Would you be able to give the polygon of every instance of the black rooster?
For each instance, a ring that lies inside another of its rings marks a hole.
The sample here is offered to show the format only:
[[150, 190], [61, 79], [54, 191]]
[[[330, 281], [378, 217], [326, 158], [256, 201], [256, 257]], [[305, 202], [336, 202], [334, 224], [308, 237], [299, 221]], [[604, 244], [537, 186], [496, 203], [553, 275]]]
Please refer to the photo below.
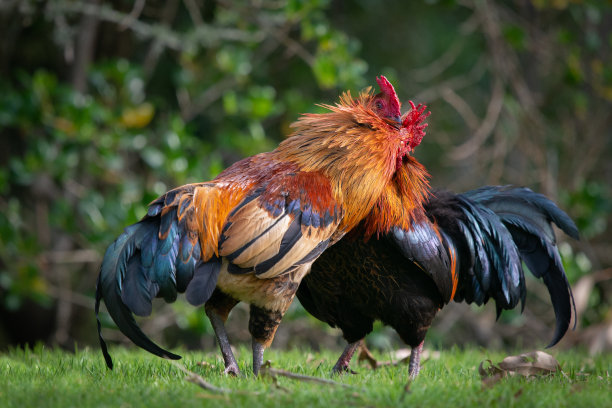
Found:
[[524, 305], [526, 292], [521, 260], [535, 277], [542, 278], [549, 292], [556, 317], [556, 330], [548, 347], [555, 345], [567, 331], [572, 316], [573, 296], [560, 259], [551, 222], [555, 224], [571, 237], [578, 239], [578, 231], [572, 220], [549, 199], [526, 188], [490, 186], [460, 194], [438, 191], [432, 194], [424, 207], [426, 216], [422, 221], [414, 221], [409, 231], [394, 227], [388, 235], [366, 241], [346, 237], [330, 248], [313, 264], [311, 272], [301, 283], [296, 296], [309, 313], [332, 326], [340, 328], [349, 344], [332, 370], [337, 373], [347, 371], [353, 354], [363, 338], [372, 331], [374, 321], [379, 320], [395, 329], [403, 341], [412, 348], [409, 366], [410, 375], [414, 378], [420, 370], [420, 355], [426, 333], [437, 312], [451, 300], [483, 305], [492, 297], [496, 303], [498, 317], [503, 309], [512, 309], [520, 302]]

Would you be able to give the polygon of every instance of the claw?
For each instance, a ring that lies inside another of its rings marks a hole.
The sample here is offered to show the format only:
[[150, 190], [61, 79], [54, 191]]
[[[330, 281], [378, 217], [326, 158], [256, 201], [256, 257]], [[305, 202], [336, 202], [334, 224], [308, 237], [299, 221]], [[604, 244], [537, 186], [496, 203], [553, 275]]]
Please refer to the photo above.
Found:
[[332, 374], [343, 374], [348, 373], [355, 374], [357, 373], [350, 369], [350, 362], [356, 349], [360, 346], [361, 340], [353, 343], [348, 344], [340, 357], [334, 366], [332, 370]]
[[243, 376], [237, 365], [238, 364], [230, 364], [226, 366], [224, 370], [224, 374], [235, 377], [241, 377]]
[[341, 375], [350, 374], [355, 375], [359, 373], [353, 370], [347, 365], [348, 366], [343, 366], [339, 367], [335, 366], [332, 369], [332, 375]]

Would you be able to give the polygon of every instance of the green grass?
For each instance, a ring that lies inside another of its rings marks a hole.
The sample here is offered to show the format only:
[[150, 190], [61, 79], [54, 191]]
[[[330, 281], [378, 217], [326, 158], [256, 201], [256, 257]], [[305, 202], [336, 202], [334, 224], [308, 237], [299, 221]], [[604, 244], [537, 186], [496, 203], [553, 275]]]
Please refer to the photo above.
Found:
[[[111, 350], [115, 363], [114, 371], [108, 371], [98, 350], [87, 350], [71, 353], [39, 347], [34, 350], [14, 350], [0, 355], [0, 407], [144, 407], [151, 408], [219, 406], [252, 408], [268, 406], [289, 407], [323, 406], [328, 407], [358, 406], [465, 407], [603, 407], [612, 405], [612, 353], [593, 358], [578, 352], [552, 352], [559, 361], [565, 374], [533, 379], [507, 378], [490, 387], [483, 387], [477, 368], [482, 360], [489, 358], [495, 362], [501, 361], [505, 355], [480, 349], [442, 351], [439, 358], [427, 360], [418, 378], [411, 384], [409, 394], [403, 391], [407, 376], [407, 366], [395, 366], [372, 370], [365, 365], [352, 364], [359, 374], [333, 378], [351, 388], [310, 383], [279, 377], [276, 385], [271, 379], [258, 379], [249, 374], [244, 378], [228, 378], [221, 373], [223, 366], [216, 353], [186, 352], [181, 364], [216, 386], [257, 393], [253, 396], [234, 393], [227, 395], [212, 394], [185, 380], [185, 376], [176, 366], [140, 350], [116, 348]], [[273, 363], [273, 367], [299, 373], [326, 378], [338, 354], [330, 352], [289, 351], [283, 352], [272, 349], [265, 354]], [[243, 373], [250, 370], [250, 351], [242, 347], [237, 354]], [[387, 354], [374, 354], [382, 360], [388, 360]], [[209, 364], [198, 365], [202, 360]]]

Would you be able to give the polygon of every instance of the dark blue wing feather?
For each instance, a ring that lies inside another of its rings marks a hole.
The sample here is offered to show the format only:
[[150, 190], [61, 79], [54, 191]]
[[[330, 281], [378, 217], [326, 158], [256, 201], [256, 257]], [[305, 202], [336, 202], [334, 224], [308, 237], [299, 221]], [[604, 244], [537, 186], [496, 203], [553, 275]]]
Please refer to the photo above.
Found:
[[207, 262], [200, 261], [197, 263], [193, 277], [185, 293], [187, 301], [195, 306], [203, 305], [210, 297], [216, 286], [217, 279], [221, 268], [221, 261], [218, 257], [214, 257]]
[[149, 279], [144, 268], [138, 259], [139, 251], [137, 250], [127, 263], [125, 277], [122, 284], [121, 297], [124, 304], [137, 316], [147, 316], [151, 314], [152, 308], [152, 300], [157, 294], [160, 287]]
[[453, 286], [452, 277], [450, 273], [451, 266], [451, 262], [442, 237], [434, 228], [433, 224], [427, 220], [420, 222], [414, 222], [408, 231], [398, 227], [392, 229], [390, 236], [405, 257], [412, 262], [420, 266], [420, 268], [430, 276], [436, 285], [445, 302], [449, 302], [452, 297]]
[[[180, 258], [177, 262], [176, 271], [176, 283], [178, 292], [185, 292], [194, 274], [195, 267], [200, 260], [201, 252], [199, 241], [196, 236], [190, 238], [187, 235], [181, 242], [181, 253]], [[195, 239], [195, 244], [193, 243]]]

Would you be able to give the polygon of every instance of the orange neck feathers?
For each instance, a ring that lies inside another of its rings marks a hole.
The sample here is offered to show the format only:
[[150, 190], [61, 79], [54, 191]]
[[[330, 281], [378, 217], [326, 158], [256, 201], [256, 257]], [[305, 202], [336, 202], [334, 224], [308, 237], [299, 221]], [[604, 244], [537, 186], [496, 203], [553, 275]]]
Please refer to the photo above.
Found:
[[370, 211], [394, 176], [398, 153], [405, 142], [406, 132], [400, 132], [391, 120], [379, 117], [374, 111], [374, 96], [371, 90], [365, 90], [354, 100], [349, 92], [343, 94], [336, 106], [322, 105], [332, 111], [324, 114], [306, 114], [292, 125], [295, 129], [294, 133], [280, 144], [273, 154], [275, 158], [292, 162], [303, 171], [323, 173], [331, 182], [334, 196], [346, 212], [339, 229], [347, 231], [355, 227]]
[[409, 231], [412, 221], [418, 221], [425, 216], [423, 204], [430, 192], [428, 179], [429, 175], [425, 168], [414, 158], [406, 155], [401, 166], [395, 174], [392, 180], [386, 187], [384, 192], [363, 222], [361, 231], [366, 240], [374, 234], [378, 235], [388, 233], [391, 228], [397, 226]]

